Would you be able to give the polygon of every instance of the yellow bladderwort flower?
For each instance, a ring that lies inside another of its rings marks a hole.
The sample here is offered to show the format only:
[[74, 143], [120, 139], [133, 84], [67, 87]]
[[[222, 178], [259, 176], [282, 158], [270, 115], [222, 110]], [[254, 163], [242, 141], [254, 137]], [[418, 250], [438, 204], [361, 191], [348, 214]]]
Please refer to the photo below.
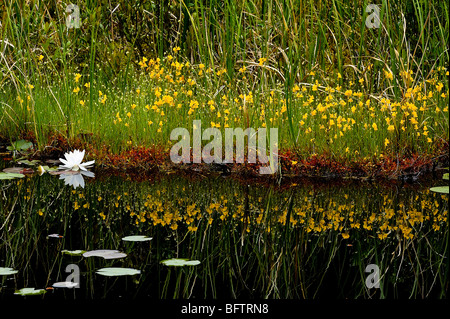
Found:
[[77, 84], [80, 78], [81, 78], [81, 74], [77, 73], [75, 75], [75, 81]]
[[85, 101], [84, 100], [80, 100], [79, 103], [80, 105], [85, 106]]
[[83, 85], [87, 88], [90, 88], [90, 82], [88, 82]]
[[374, 130], [375, 131], [379, 130], [378, 129], [377, 125], [378, 124], [374, 123], [373, 122], [372, 127]]
[[213, 111], [215, 110], [215, 105], [214, 107], [215, 103], [213, 100], [210, 100], [206, 103], [210, 106], [210, 110]]
[[260, 66], [262, 66], [267, 60], [267, 58], [261, 57], [260, 59], [259, 57], [258, 64]]
[[392, 72], [385, 70], [384, 71], [385, 78], [390, 79], [388, 80], [393, 80], [393, 76]]
[[77, 85], [77, 87], [73, 89], [73, 93], [77, 93], [81, 90], [80, 89]]

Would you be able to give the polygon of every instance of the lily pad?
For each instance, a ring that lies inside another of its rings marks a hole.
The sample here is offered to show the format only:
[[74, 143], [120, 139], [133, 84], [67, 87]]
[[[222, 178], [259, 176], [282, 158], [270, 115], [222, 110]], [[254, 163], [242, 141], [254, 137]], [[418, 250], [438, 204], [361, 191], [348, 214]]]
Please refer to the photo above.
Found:
[[430, 188], [431, 191], [439, 193], [449, 194], [449, 186], [437, 186], [439, 187], [434, 187]]
[[23, 178], [25, 175], [18, 173], [6, 173], [0, 172], [0, 180], [7, 180], [17, 178]]
[[11, 151], [16, 150], [20, 151], [30, 149], [28, 148], [32, 147], [32, 143], [30, 141], [24, 140], [17, 140], [19, 141], [12, 142], [11, 145], [6, 148]]
[[63, 236], [58, 234], [50, 234], [46, 236], [49, 238], [63, 238]]
[[12, 269], [14, 268], [4, 267], [0, 267], [0, 275], [12, 275], [17, 273], [19, 271]]
[[180, 258], [173, 258], [171, 259], [161, 261], [161, 263], [167, 266], [173, 266], [177, 267], [186, 266], [195, 266], [201, 263], [200, 262], [199, 260], [192, 260]]
[[127, 256], [127, 254], [120, 252], [117, 250], [91, 250], [93, 251], [88, 251], [82, 254], [85, 257], [102, 257], [105, 259], [112, 259], [123, 258]]
[[149, 241], [153, 239], [152, 237], [148, 237], [143, 235], [136, 235], [132, 236], [127, 236], [122, 238], [123, 241], [133, 241], [138, 242], [145, 241]]
[[114, 276], [133, 275], [139, 274], [142, 272], [141, 271], [136, 269], [130, 268], [110, 267], [105, 267], [107, 268], [102, 268], [96, 271], [96, 273], [97, 273], [104, 276]]
[[80, 284], [69, 281], [64, 281], [66, 282], [58, 282], [53, 284], [52, 287], [57, 288], [73, 288], [79, 286], [79, 285]]
[[3, 172], [7, 173], [24, 174], [33, 173], [34, 171], [33, 169], [21, 167], [9, 167], [11, 168], [7, 168], [3, 169]]
[[27, 160], [21, 160], [20, 159], [19, 164], [25, 164], [31, 166], [37, 165], [36, 164], [40, 161], [38, 160], [31, 160], [33, 161]]
[[60, 251], [64, 254], [65, 254], [73, 256], [79, 256], [86, 252], [85, 250], [73, 250], [71, 251], [67, 250], [64, 250]]
[[47, 293], [45, 289], [26, 288], [22, 288], [22, 289], [15, 291], [15, 293], [13, 294], [25, 296], [32, 295], [39, 295]]

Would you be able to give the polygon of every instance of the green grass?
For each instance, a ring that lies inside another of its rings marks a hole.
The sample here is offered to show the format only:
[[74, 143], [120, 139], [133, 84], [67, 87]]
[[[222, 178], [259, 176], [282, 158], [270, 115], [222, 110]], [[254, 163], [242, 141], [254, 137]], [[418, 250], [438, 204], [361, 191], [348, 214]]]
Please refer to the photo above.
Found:
[[[419, 1], [395, 3], [384, 1], [380, 4], [382, 26], [376, 30], [365, 27], [366, 1], [202, 1], [121, 4], [116, 10], [105, 0], [98, 7], [87, 1], [80, 1], [81, 29], [66, 29], [65, 5], [35, 1], [33, 6], [25, 5], [23, 0], [15, 0], [1, 6], [2, 23], [0, 48], [2, 53], [0, 92], [1, 99], [0, 136], [12, 140], [32, 131], [41, 150], [50, 142], [49, 137], [54, 131], [69, 139], [93, 133], [98, 146], [106, 144], [113, 153], [135, 146], [157, 145], [168, 148], [171, 129], [178, 127], [192, 128], [192, 120], [201, 119], [204, 127], [219, 123], [221, 127], [279, 127], [280, 149], [295, 149], [300, 155], [317, 154], [336, 158], [359, 159], [383, 155], [406, 156], [413, 154], [436, 155], [436, 149], [448, 142], [448, 48], [446, 36], [449, 32], [448, 3], [439, 1]], [[173, 104], [163, 103], [152, 109], [164, 95], [173, 98]], [[159, 63], [142, 68], [143, 57], [148, 61], [160, 59]], [[189, 111], [193, 99], [200, 104], [191, 115]], [[177, 74], [176, 66], [171, 66], [174, 61], [185, 64]], [[150, 75], [165, 68], [158, 78]], [[195, 80], [195, 85], [187, 84], [188, 79]], [[160, 87], [161, 98], [154, 93]], [[207, 104], [214, 100], [214, 110]], [[79, 73], [81, 77], [76, 83], [75, 75]]]

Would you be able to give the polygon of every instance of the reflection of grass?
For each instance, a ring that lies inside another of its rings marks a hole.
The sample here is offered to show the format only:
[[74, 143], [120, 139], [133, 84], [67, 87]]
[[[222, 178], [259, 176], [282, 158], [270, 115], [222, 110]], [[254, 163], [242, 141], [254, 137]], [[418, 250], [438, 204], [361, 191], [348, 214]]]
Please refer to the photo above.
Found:
[[435, 155], [436, 149], [448, 142], [448, 70], [448, 48], [445, 36], [448, 32], [448, 21], [438, 12], [448, 12], [448, 4], [440, 1], [422, 1], [394, 3], [382, 2], [382, 28], [366, 29], [364, 22], [367, 15], [362, 7], [343, 2], [281, 1], [226, 1], [221, 5], [199, 1], [175, 2], [169, 7], [139, 4], [117, 10], [113, 16], [108, 2], [98, 7], [85, 1], [79, 1], [82, 18], [81, 29], [65, 30], [64, 8], [54, 4], [30, 8], [20, 0], [3, 5], [6, 15], [2, 31], [2, 50], [5, 56], [1, 71], [7, 76], [0, 82], [3, 117], [0, 122], [0, 135], [15, 140], [20, 134], [33, 133], [41, 149], [51, 142], [50, 132], [57, 132], [70, 139], [81, 136], [99, 148], [105, 143], [114, 152], [140, 145], [149, 146], [156, 144], [167, 148], [171, 130], [178, 127], [192, 128], [192, 119], [201, 119], [204, 127], [279, 127], [281, 149], [296, 149], [301, 156], [315, 154], [331, 157], [358, 160], [389, 155], [408, 156], [412, 154]]
[[[91, 297], [108, 295], [109, 287], [96, 289], [99, 278], [92, 272], [104, 266], [136, 268], [142, 271], [136, 295], [147, 292], [163, 297], [215, 297], [321, 298], [328, 295], [345, 298], [366, 297], [445, 297], [446, 278], [444, 261], [447, 256], [448, 234], [448, 198], [428, 191], [397, 191], [378, 187], [296, 187], [284, 192], [256, 187], [238, 186], [225, 180], [196, 182], [180, 179], [162, 180], [156, 184], [113, 181], [87, 185], [86, 189], [75, 191], [61, 185], [50, 175], [23, 180], [10, 181], [10, 187], [2, 191], [0, 226], [11, 231], [2, 233], [0, 249], [6, 257], [4, 266], [20, 270], [17, 278], [35, 278], [32, 286], [42, 287], [52, 280], [61, 281], [58, 269], [66, 266], [61, 258], [69, 258], [80, 266], [89, 283], [83, 286]], [[103, 261], [59, 254], [62, 249], [120, 249], [129, 255], [122, 261]], [[371, 263], [378, 264], [382, 280], [380, 290], [367, 290], [364, 285], [366, 275], [364, 268]], [[162, 260], [176, 257], [200, 260], [202, 264], [175, 272], [160, 264]], [[131, 234], [143, 234], [153, 237], [151, 242], [127, 244], [121, 238]], [[59, 233], [65, 237], [58, 239], [45, 239], [49, 233]], [[116, 280], [107, 282], [115, 287]]]

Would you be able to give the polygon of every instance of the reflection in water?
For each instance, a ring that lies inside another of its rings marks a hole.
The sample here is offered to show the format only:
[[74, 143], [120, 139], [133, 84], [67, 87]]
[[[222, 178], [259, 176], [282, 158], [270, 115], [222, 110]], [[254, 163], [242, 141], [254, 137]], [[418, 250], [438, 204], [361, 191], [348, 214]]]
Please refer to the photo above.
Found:
[[82, 188], [86, 187], [85, 186], [85, 182], [83, 176], [94, 178], [95, 176], [94, 172], [88, 171], [75, 171], [77, 172], [72, 171], [68, 171], [61, 174], [59, 179], [60, 179], [64, 180], [66, 186], [67, 185], [73, 186], [74, 190], [75, 189], [80, 186]]
[[[120, 297], [125, 298], [147, 297], [158, 298], [196, 297], [200, 298], [239, 297], [266, 298], [373, 298], [388, 297], [445, 298], [447, 289], [448, 196], [429, 192], [429, 185], [401, 186], [348, 182], [326, 184], [303, 182], [284, 189], [243, 184], [222, 177], [197, 180], [173, 176], [140, 182], [113, 177], [87, 183], [73, 182], [74, 189], [63, 187], [49, 175], [5, 182], [0, 199], [2, 231], [0, 245], [3, 266], [20, 270], [13, 279], [5, 280], [0, 292], [0, 298], [8, 298], [14, 289], [28, 286], [41, 288], [66, 279], [65, 266], [73, 264], [80, 268], [80, 288], [66, 295], [60, 288], [44, 298], [74, 298], [74, 294], [90, 299]], [[110, 260], [62, 254], [62, 250], [91, 250], [114, 249], [127, 253], [125, 258]], [[139, 275], [107, 280], [95, 272], [103, 267], [126, 267], [141, 270]], [[366, 267], [374, 263], [380, 271], [380, 288], [366, 287]], [[169, 268], [160, 262], [172, 258], [184, 258], [201, 261], [193, 267]], [[140, 242], [123, 241], [123, 236], [142, 235], [153, 237], [152, 241]], [[62, 234], [62, 238], [45, 238], [50, 233]]]

